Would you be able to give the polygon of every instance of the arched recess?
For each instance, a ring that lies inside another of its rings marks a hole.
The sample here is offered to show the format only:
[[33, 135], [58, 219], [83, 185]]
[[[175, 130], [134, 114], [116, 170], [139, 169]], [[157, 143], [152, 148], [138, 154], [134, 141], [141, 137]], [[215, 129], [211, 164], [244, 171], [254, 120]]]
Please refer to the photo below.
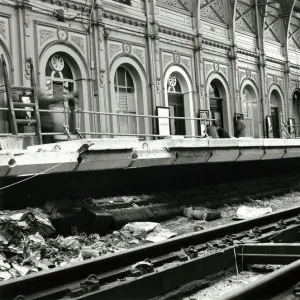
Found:
[[285, 109], [283, 100], [284, 98], [283, 94], [281, 90], [278, 86], [274, 84], [270, 87], [269, 92], [270, 112], [271, 117], [272, 115], [273, 124], [273, 128], [274, 138], [280, 138], [281, 136], [280, 128], [281, 124], [281, 115], [283, 123], [285, 120]]
[[[180, 84], [181, 92], [183, 99], [184, 117], [192, 118], [196, 115], [194, 111], [193, 97], [192, 84], [191, 80], [185, 70], [179, 66], [175, 65], [169, 67], [166, 71], [164, 75], [164, 99], [166, 107], [171, 106], [171, 102], [168, 100], [171, 100], [172, 96], [168, 88], [170, 76], [174, 76], [179, 83]], [[195, 122], [192, 120], [185, 120], [185, 135], [196, 135], [195, 127]]]
[[[89, 110], [93, 107], [92, 104], [93, 99], [91, 96], [90, 82], [89, 78], [90, 78], [87, 65], [83, 57], [72, 46], [60, 43], [51, 43], [48, 47], [44, 49], [40, 55], [38, 63], [38, 79], [39, 85], [43, 92], [47, 93], [47, 80], [46, 71], [49, 60], [54, 54], [58, 54], [62, 56], [72, 71], [73, 74], [74, 84], [73, 90], [78, 92], [79, 107], [84, 110]], [[79, 123], [82, 131], [92, 131], [91, 126], [92, 117], [87, 115], [82, 115]]]
[[210, 107], [210, 110], [214, 108], [214, 104], [210, 96], [210, 91], [212, 84], [216, 86], [218, 90], [220, 99], [219, 102], [221, 101], [223, 125], [225, 130], [229, 132], [231, 134], [233, 134], [233, 126], [231, 110], [230, 97], [229, 87], [227, 81], [220, 74], [216, 73], [211, 73], [207, 79], [206, 84], [206, 99], [207, 107]]
[[247, 79], [242, 82], [241, 89], [242, 110], [241, 111], [244, 115], [246, 126], [246, 136], [258, 138], [261, 137], [261, 131], [262, 129], [260, 125], [259, 104], [259, 92], [257, 86], [251, 80]]
[[296, 88], [298, 89], [295, 89], [292, 95], [292, 118], [296, 119], [295, 120], [296, 129], [295, 127], [296, 135], [298, 137], [299, 137], [300, 131], [300, 94], [300, 89]]
[[[12, 63], [11, 58], [7, 49], [3, 42], [2, 42], [0, 38], [0, 58], [2, 54], [3, 54], [5, 62], [6, 62], [8, 75], [11, 83], [13, 85], [14, 81], [12, 74]], [[8, 112], [4, 111], [0, 111], [0, 133], [6, 133], [11, 132], [10, 129], [9, 119]], [[7, 103], [5, 94], [0, 92], [0, 107], [7, 107]], [[4, 79], [3, 74], [2, 63], [1, 61], [0, 72], [0, 86], [4, 85]]]
[[[130, 112], [128, 109], [128, 113], [134, 114], [146, 115], [150, 114], [150, 104], [148, 100], [148, 90], [147, 79], [145, 73], [140, 64], [136, 62], [133, 58], [126, 56], [118, 56], [113, 62], [111, 66], [110, 73], [110, 90], [111, 100], [109, 104], [111, 112], [116, 113], [126, 113], [126, 111], [122, 110], [118, 97], [119, 97], [116, 84], [116, 75], [119, 68], [123, 68], [128, 74], [131, 78], [133, 82], [133, 91], [132, 100], [135, 105], [135, 111]], [[148, 118], [127, 117], [123, 117], [126, 122], [130, 122], [130, 124], [136, 124], [136, 130], [129, 130], [129, 127], [124, 129], [119, 126], [122, 125], [121, 117], [112, 117], [111, 121], [112, 129], [113, 133], [123, 133], [127, 134], [134, 133], [140, 134], [151, 133], [150, 128], [151, 128], [152, 120]]]

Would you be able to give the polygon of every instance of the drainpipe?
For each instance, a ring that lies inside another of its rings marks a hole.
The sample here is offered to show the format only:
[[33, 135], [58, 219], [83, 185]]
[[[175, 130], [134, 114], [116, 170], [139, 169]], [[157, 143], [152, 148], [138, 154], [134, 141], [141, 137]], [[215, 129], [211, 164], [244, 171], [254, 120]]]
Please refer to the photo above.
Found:
[[[263, 47], [263, 43], [261, 35], [262, 31], [261, 26], [259, 15], [259, 11], [257, 2], [256, 0], [255, 9], [256, 19], [257, 29], [257, 33], [258, 35], [257, 40], [259, 55], [259, 64], [258, 62], [260, 76], [261, 86], [261, 103], [262, 117], [263, 135], [264, 139], [266, 137], [265, 118], [264, 98], [265, 92], [265, 75], [264, 77], [265, 71], [265, 56]], [[265, 12], [266, 10], [266, 5], [268, 4], [265, 4]], [[264, 18], [264, 15], [260, 17]]]
[[[155, 87], [154, 79], [155, 63], [153, 60], [152, 44], [152, 40], [150, 18], [150, 13], [149, 0], [145, 0], [146, 26], [146, 34], [148, 53], [148, 61], [150, 80], [150, 84], [149, 82], [150, 88], [150, 99], [152, 106], [152, 115], [155, 115], [156, 106]], [[157, 134], [156, 127], [156, 122], [152, 119], [152, 128], [153, 134]], [[155, 8], [156, 2], [155, 4], [155, 0], [153, 0], [153, 5]], [[154, 9], [153, 14], [156, 13]]]

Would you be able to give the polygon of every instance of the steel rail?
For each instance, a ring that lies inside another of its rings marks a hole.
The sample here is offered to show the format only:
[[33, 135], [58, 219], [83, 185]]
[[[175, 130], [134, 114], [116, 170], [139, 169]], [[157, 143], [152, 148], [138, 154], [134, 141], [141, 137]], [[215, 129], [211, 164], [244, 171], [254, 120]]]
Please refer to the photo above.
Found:
[[272, 223], [275, 223], [282, 219], [289, 219], [294, 218], [300, 214], [300, 206], [287, 209], [282, 211], [278, 211], [261, 217], [249, 220], [236, 222], [224, 225], [220, 227], [206, 230], [199, 232], [181, 236], [162, 242], [139, 247], [125, 252], [114, 254], [62, 267], [60, 267], [47, 271], [43, 271], [36, 274], [32, 274], [22, 277], [1, 282], [0, 285], [0, 299], [13, 299], [12, 295], [30, 295], [43, 292], [51, 289], [58, 288], [58, 286], [68, 286], [80, 281], [92, 274], [102, 274], [110, 272], [114, 273], [121, 269], [132, 265], [137, 262], [145, 260], [147, 258], [151, 259], [170, 255], [170, 253], [175, 252], [193, 245], [199, 245], [215, 239], [222, 238], [228, 235], [239, 233], [252, 229], [258, 226], [265, 226]]
[[281, 293], [288, 288], [299, 282], [300, 278], [299, 276], [300, 272], [300, 259], [299, 259], [286, 266], [285, 266], [280, 269], [262, 277], [254, 282], [240, 288], [224, 296], [217, 298], [217, 300], [267, 300]]

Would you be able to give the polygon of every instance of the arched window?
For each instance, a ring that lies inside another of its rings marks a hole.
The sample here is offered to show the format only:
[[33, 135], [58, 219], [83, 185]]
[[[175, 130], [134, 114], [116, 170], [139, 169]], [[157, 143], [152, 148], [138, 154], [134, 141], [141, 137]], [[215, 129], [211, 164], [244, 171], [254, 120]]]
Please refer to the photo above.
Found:
[[[173, 117], [181, 117], [179, 118], [185, 117], [184, 102], [184, 98], [179, 81], [177, 78], [176, 73], [173, 73], [169, 76], [167, 85], [168, 93], [168, 102], [170, 110], [170, 116]], [[171, 134], [174, 135], [185, 135], [186, 133], [185, 119], [170, 119]]]
[[74, 80], [72, 71], [69, 65], [62, 55], [55, 53], [50, 58], [48, 61], [45, 72], [46, 78], [46, 84], [47, 94], [55, 96], [58, 96], [64, 93], [66, 94], [72, 92], [74, 89]]
[[[137, 112], [137, 104], [135, 94], [135, 89], [132, 77], [130, 73], [123, 67], [119, 67], [116, 72], [114, 80], [114, 84], [116, 97], [117, 107], [117, 112], [125, 114], [131, 114], [135, 115]], [[118, 121], [119, 133], [128, 133], [133, 134], [137, 133], [137, 125], [138, 121], [136, 117], [124, 116], [119, 116]]]

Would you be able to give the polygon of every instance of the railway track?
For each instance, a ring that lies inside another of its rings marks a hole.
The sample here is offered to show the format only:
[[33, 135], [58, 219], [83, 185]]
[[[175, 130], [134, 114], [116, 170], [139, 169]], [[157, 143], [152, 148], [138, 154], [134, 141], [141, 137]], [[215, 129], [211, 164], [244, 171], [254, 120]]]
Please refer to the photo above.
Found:
[[167, 299], [180, 299], [181, 288], [186, 286], [183, 293], [187, 294], [196, 289], [200, 289], [208, 285], [210, 280], [219, 276], [226, 270], [234, 270], [238, 272], [241, 265], [261, 262], [262, 257], [269, 263], [289, 263], [300, 258], [300, 251], [295, 251], [290, 255], [283, 250], [270, 258], [265, 248], [263, 255], [248, 255], [249, 243], [254, 247], [259, 247], [258, 243], [290, 243], [299, 241], [300, 219], [300, 206], [269, 214], [259, 218], [231, 223], [220, 227], [178, 237], [162, 242], [135, 248], [131, 250], [58, 268], [6, 281], [0, 282], [0, 298], [4, 300], [19, 299], [44, 299], [115, 299], [152, 299], [157, 297]]

